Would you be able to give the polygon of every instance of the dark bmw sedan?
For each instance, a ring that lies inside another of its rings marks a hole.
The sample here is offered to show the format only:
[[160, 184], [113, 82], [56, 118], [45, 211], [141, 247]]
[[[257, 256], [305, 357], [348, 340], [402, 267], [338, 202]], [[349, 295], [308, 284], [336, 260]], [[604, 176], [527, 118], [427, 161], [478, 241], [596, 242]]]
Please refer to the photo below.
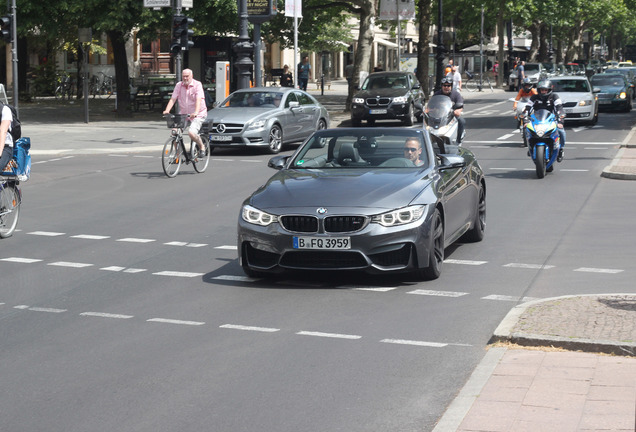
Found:
[[405, 125], [412, 125], [422, 117], [423, 107], [425, 97], [419, 82], [413, 73], [407, 72], [377, 72], [369, 75], [353, 98], [351, 108], [351, 118], [353, 126], [360, 126], [362, 120], [366, 120], [368, 125], [373, 125], [375, 121], [384, 119], [399, 120]]
[[462, 147], [438, 148], [424, 130], [401, 128], [345, 128], [316, 131], [292, 156], [276, 156], [268, 164], [279, 171], [243, 202], [238, 219], [238, 249], [240, 264], [248, 276], [261, 277], [289, 270], [306, 271], [361, 270], [369, 273], [410, 272], [423, 279], [434, 279], [440, 276], [446, 247], [458, 240], [473, 242], [483, 240], [486, 222], [486, 185], [483, 171], [470, 151]]
[[598, 95], [598, 100], [599, 110], [621, 110], [627, 112], [631, 111], [633, 104], [633, 100], [634, 84], [631, 84], [623, 74], [614, 74], [603, 73], [592, 76], [591, 81], [592, 87], [601, 89]]

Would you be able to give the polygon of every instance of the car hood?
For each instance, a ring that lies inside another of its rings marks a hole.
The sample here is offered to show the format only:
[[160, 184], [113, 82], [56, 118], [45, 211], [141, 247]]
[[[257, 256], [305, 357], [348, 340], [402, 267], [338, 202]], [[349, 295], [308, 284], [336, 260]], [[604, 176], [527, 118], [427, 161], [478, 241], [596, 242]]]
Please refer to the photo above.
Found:
[[586, 99], [593, 99], [593, 95], [589, 92], [558, 92], [559, 99], [563, 102], [574, 102]]
[[381, 89], [376, 89], [360, 91], [356, 93], [354, 97], [362, 98], [377, 97], [377, 96], [384, 97], [395, 97], [404, 96], [408, 94], [408, 89], [402, 88], [395, 89], [393, 88], [379, 88]]
[[313, 214], [318, 207], [335, 208], [357, 208], [362, 214], [372, 214], [409, 205], [426, 187], [430, 186], [431, 181], [426, 171], [406, 169], [382, 169], [372, 170], [350, 169], [338, 169], [336, 173], [332, 170], [283, 170], [272, 177], [250, 197], [249, 202], [254, 207], [277, 214], [293, 211], [307, 211]]
[[261, 117], [266, 117], [277, 111], [272, 108], [256, 108], [234, 107], [228, 108], [216, 108], [209, 111], [206, 119], [211, 120], [215, 123], [225, 122], [226, 123], [241, 123]]
[[627, 91], [626, 87], [624, 86], [616, 86], [598, 85], [592, 84], [593, 87], [600, 88], [602, 93], [618, 93], [623, 91]]

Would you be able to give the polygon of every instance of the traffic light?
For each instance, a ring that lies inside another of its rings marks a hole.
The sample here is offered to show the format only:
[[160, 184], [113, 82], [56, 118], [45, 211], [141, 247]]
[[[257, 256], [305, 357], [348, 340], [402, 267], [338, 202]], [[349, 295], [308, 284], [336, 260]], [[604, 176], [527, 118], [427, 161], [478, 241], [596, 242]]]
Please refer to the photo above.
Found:
[[181, 15], [175, 15], [173, 19], [171, 51], [176, 54], [180, 50], [188, 50], [195, 44], [190, 39], [193, 34], [193, 30], [187, 28], [194, 23], [194, 19]]
[[12, 19], [11, 15], [6, 15], [1, 18], [0, 19], [0, 24], [2, 36], [2, 39], [6, 42], [11, 42], [12, 37], [12, 33], [11, 29]]

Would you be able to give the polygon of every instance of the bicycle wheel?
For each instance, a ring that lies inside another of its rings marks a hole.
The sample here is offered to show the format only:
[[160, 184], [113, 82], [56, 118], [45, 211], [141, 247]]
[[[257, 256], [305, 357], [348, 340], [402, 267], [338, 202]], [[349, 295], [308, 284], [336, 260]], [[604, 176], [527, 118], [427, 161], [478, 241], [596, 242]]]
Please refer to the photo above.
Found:
[[11, 236], [14, 232], [16, 228], [19, 216], [20, 200], [20, 194], [19, 189], [15, 186], [11, 186], [5, 183], [1, 186], [0, 193], [0, 238], [6, 238]]
[[474, 79], [468, 79], [465, 83], [464, 85], [466, 89], [467, 90], [471, 92], [475, 91], [476, 88]]
[[182, 151], [181, 147], [175, 138], [169, 138], [166, 142], [163, 149], [162, 158], [162, 165], [164, 173], [169, 177], [172, 178], [176, 176], [180, 168], [183, 158]]
[[106, 85], [105, 83], [104, 94], [105, 94], [107, 99], [111, 97], [114, 93], [114, 87], [112, 83], [107, 83]]
[[54, 93], [55, 95], [55, 99], [58, 100], [63, 99], [64, 95], [64, 94], [63, 90], [61, 86], [57, 86]]
[[[196, 159], [193, 160], [193, 166], [196, 172], [201, 173], [205, 172], [208, 166], [209, 162], [210, 149], [209, 140], [207, 136], [201, 135], [201, 137], [204, 147], [204, 156], [201, 156], [200, 151]], [[193, 145], [196, 147], [196, 142], [191, 142], [191, 149]]]

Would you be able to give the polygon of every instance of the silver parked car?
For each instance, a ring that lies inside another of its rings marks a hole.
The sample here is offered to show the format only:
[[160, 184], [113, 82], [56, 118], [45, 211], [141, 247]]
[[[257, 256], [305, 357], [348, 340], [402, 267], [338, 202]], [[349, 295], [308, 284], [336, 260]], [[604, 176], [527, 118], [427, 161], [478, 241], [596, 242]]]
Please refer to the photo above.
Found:
[[315, 131], [329, 127], [329, 116], [327, 111], [314, 97], [303, 91], [292, 88], [263, 87], [239, 90], [231, 94], [213, 109], [209, 111], [207, 119], [210, 123], [210, 144], [211, 150], [216, 147], [261, 147], [272, 153], [278, 153], [285, 144], [303, 141]]
[[292, 156], [275, 156], [268, 165], [279, 171], [242, 203], [238, 219], [238, 252], [240, 263], [247, 275], [257, 277], [289, 270], [310, 271], [359, 270], [371, 273], [412, 272], [425, 280], [439, 277], [444, 259], [444, 249], [458, 240], [473, 242], [483, 240], [486, 223], [486, 178], [473, 154], [466, 148], [434, 142], [426, 131], [419, 129], [397, 128], [340, 128], [317, 131]]

